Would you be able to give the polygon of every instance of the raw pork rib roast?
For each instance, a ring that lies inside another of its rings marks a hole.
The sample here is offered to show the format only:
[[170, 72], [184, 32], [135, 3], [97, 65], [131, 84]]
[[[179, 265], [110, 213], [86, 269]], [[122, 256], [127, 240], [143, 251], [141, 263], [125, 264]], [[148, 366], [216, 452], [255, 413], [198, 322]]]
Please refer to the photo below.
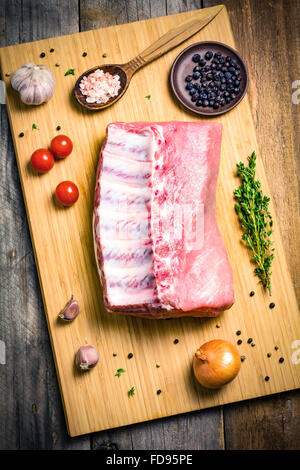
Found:
[[219, 123], [191, 122], [170, 122], [152, 123], [138, 122], [134, 123], [113, 123], [108, 126], [106, 139], [101, 151], [97, 177], [94, 212], [94, 236], [96, 257], [103, 289], [105, 307], [109, 310], [149, 318], [165, 318], [185, 316], [215, 316], [232, 305], [234, 301], [233, 278], [225, 247], [217, 225], [215, 212], [216, 187], [219, 165], [222, 129]]

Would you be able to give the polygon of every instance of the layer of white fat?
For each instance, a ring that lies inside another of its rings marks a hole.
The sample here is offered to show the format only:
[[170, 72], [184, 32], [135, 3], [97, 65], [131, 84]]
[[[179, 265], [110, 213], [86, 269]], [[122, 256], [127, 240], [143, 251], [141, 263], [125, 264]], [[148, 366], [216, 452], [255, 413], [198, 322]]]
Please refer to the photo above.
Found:
[[120, 306], [143, 304], [157, 304], [156, 288], [153, 270], [153, 255], [150, 234], [151, 174], [152, 168], [152, 161], [156, 147], [156, 140], [152, 129], [147, 127], [137, 133], [128, 131], [117, 124], [109, 125], [106, 143], [102, 152], [103, 163], [100, 178], [100, 203], [96, 211], [100, 221], [96, 229], [96, 236], [101, 238], [103, 262], [103, 268], [106, 284], [108, 302], [113, 306]]

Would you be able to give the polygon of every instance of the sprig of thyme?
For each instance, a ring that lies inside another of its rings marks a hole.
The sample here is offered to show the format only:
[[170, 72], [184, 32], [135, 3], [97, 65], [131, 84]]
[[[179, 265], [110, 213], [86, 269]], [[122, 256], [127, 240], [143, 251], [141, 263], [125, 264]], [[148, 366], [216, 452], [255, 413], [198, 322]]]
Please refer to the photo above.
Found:
[[242, 240], [249, 246], [253, 253], [253, 259], [257, 266], [254, 271], [255, 275], [259, 277], [263, 287], [268, 289], [271, 296], [271, 265], [274, 257], [272, 243], [270, 236], [273, 231], [273, 222], [272, 217], [269, 211], [269, 204], [270, 198], [263, 195], [261, 188], [261, 183], [255, 179], [256, 155], [254, 151], [248, 159], [248, 168], [241, 162], [237, 164], [237, 174], [240, 178], [242, 182], [240, 187], [234, 191], [234, 196], [236, 201], [235, 208], [239, 218], [243, 231]]

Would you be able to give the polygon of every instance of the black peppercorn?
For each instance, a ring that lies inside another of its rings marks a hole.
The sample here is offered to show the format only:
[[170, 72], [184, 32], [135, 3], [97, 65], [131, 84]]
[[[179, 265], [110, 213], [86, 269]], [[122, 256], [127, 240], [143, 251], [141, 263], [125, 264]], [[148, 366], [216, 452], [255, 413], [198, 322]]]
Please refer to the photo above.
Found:
[[239, 345], [243, 344], [242, 343], [242, 340], [238, 340], [237, 343]]
[[54, 48], [51, 48], [50, 51], [50, 53], [53, 53], [54, 52]]
[[83, 52], [82, 56], [85, 57], [87, 56], [87, 52]]
[[157, 395], [160, 395], [162, 392], [160, 388], [158, 391], [157, 389]]
[[133, 353], [129, 353], [128, 355], [128, 359], [131, 359], [133, 357]]
[[249, 338], [247, 341], [248, 344], [251, 344], [253, 340], [252, 338]]
[[243, 354], [241, 357], [241, 362], [244, 362], [246, 358]]
[[276, 346], [273, 348], [277, 351], [279, 348], [280, 347]]
[[270, 358], [271, 357], [271, 353], [267, 353], [267, 357]]
[[270, 379], [270, 377], [269, 376], [265, 376], [264, 380], [267, 381], [271, 380]]
[[57, 126], [56, 129], [57, 131], [61, 130], [61, 126]]
[[255, 347], [256, 344], [255, 343], [251, 343], [251, 347]]
[[21, 132], [19, 135], [20, 138], [24, 137], [24, 132]]
[[113, 353], [113, 357], [116, 357], [118, 355], [115, 353]]
[[46, 55], [43, 51], [40, 55], [41, 58], [45, 57]]
[[55, 66], [58, 67], [61, 65], [58, 63], [56, 63]]
[[275, 307], [275, 302], [274, 304], [273, 302], [269, 304], [269, 308], [272, 309]]
[[239, 329], [237, 332], [236, 330], [236, 335], [239, 335], [237, 336], [241, 335], [241, 331]]
[[216, 324], [216, 328], [220, 328], [220, 324]]
[[156, 368], [160, 368], [160, 364], [156, 364]]
[[282, 357], [280, 357], [279, 362], [279, 363], [283, 363], [284, 362], [284, 358]]
[[178, 338], [177, 340], [176, 338], [174, 341], [174, 344], [178, 344], [179, 342]]
[[255, 295], [255, 292], [253, 291], [251, 291], [249, 295], [251, 296], [251, 297]]

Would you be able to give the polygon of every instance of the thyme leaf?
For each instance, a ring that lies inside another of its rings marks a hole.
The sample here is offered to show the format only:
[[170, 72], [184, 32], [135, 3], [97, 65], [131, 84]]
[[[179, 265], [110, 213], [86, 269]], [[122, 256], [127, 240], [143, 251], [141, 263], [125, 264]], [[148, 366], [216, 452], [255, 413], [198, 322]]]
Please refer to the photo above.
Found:
[[119, 369], [118, 369], [115, 375], [115, 376], [120, 377], [123, 372], [125, 372], [125, 370], [121, 368]]
[[128, 392], [128, 397], [130, 397], [134, 395], [135, 393], [135, 387], [133, 386]]
[[150, 100], [151, 99], [151, 95], [149, 94], [144, 97]]
[[65, 73], [64, 75], [66, 76], [69, 75], [75, 75], [75, 69], [68, 69]]
[[254, 151], [248, 159], [248, 168], [241, 161], [237, 165], [237, 174], [241, 180], [241, 186], [234, 191], [234, 197], [236, 201], [235, 210], [238, 216], [243, 230], [242, 239], [252, 251], [253, 255], [253, 260], [256, 265], [254, 272], [256, 276], [258, 276], [263, 287], [267, 289], [271, 296], [271, 265], [274, 258], [274, 251], [270, 237], [273, 232], [273, 220], [269, 210], [269, 204], [270, 198], [263, 195], [261, 188], [261, 183], [255, 179], [256, 155]]
[[36, 130], [34, 129], [39, 130], [38, 126], [34, 123], [32, 125], [32, 130]]

